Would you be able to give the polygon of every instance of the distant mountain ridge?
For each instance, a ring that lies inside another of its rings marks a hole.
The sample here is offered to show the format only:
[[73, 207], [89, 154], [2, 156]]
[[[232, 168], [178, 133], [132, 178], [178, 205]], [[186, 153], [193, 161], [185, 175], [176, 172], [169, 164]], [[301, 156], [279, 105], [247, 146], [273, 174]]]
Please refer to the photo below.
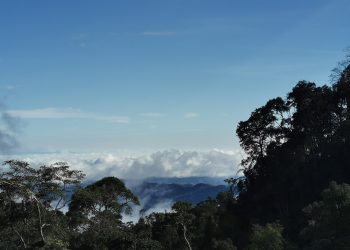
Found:
[[144, 181], [147, 182], [161, 183], [170, 184], [191, 184], [193, 185], [201, 183], [205, 184], [216, 185], [226, 185], [225, 180], [229, 177], [217, 177], [197, 176], [191, 176], [189, 177], [150, 177], [145, 179]]
[[[186, 201], [191, 203], [194, 205], [209, 198], [216, 198], [217, 194], [228, 190], [227, 185], [223, 185], [224, 181], [223, 179], [208, 177], [197, 177], [175, 178], [167, 178], [154, 177], [145, 179], [143, 182], [136, 183], [135, 181], [126, 181], [127, 185], [136, 196], [140, 199], [142, 208], [146, 210], [150, 209], [155, 206], [155, 204], [163, 203], [167, 201], [173, 203], [177, 201]], [[214, 184], [207, 184], [212, 183]]]

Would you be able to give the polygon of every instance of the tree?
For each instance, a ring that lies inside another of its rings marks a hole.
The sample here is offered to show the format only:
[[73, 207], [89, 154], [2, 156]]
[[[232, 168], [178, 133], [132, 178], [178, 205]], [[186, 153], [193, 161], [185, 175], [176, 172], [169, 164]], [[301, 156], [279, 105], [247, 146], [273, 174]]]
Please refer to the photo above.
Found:
[[247, 248], [247, 250], [281, 250], [285, 249], [285, 241], [282, 235], [283, 227], [277, 223], [272, 223], [274, 224], [267, 224], [267, 225], [263, 227], [259, 225], [254, 225], [252, 234], [250, 238], [250, 243]]
[[[144, 218], [140, 218], [139, 222], [136, 224], [130, 223], [128, 229], [130, 244], [128, 245], [132, 246], [124, 249], [131, 249], [129, 248], [140, 250], [159, 250], [163, 249], [161, 243], [157, 241], [152, 238], [152, 228], [150, 224], [148, 224]], [[112, 247], [111, 249], [122, 249], [124, 248], [120, 247], [120, 243], [124, 243], [119, 240], [117, 241], [119, 242], [111, 242]]]
[[243, 121], [239, 123], [236, 131], [243, 149], [244, 149], [248, 156], [242, 163], [242, 165], [251, 168], [258, 158], [264, 156], [268, 147], [274, 145], [279, 145], [285, 141], [287, 135], [290, 130], [289, 124], [291, 119], [288, 115], [289, 107], [288, 103], [281, 98], [276, 98], [269, 101], [263, 106], [255, 110], [247, 121]]
[[118, 239], [123, 239], [127, 241], [125, 231], [125, 226], [121, 223], [122, 213], [129, 213], [132, 211], [131, 204], [139, 205], [139, 202], [137, 198], [125, 185], [122, 181], [115, 177], [107, 177], [76, 191], [72, 197], [72, 201], [69, 205], [69, 211], [67, 215], [70, 219], [70, 224], [75, 232], [76, 234], [72, 242], [76, 249], [107, 249], [109, 242]]
[[184, 243], [183, 236], [178, 233], [178, 225], [175, 219], [174, 213], [167, 212], [163, 213], [158, 213], [154, 212], [144, 218], [145, 224], [149, 226], [151, 230], [152, 234], [152, 239], [159, 242], [163, 249], [171, 249], [182, 250], [187, 247]]
[[180, 201], [175, 203], [172, 207], [172, 209], [175, 213], [175, 220], [177, 224], [181, 226], [182, 234], [183, 232], [183, 237], [186, 243], [189, 250], [193, 250], [192, 249], [187, 233], [188, 233], [188, 227], [191, 223], [194, 218], [193, 214], [191, 214], [192, 204], [187, 202], [182, 202]]
[[[65, 224], [64, 216], [60, 210], [64, 207], [68, 200], [66, 195], [72, 187], [78, 185], [85, 175], [81, 171], [69, 170], [69, 166], [63, 162], [59, 162], [52, 165], [45, 165], [41, 166], [37, 169], [31, 167], [27, 162], [12, 160], [5, 162], [0, 173], [0, 209], [2, 237], [1, 242], [8, 242], [9, 246], [27, 248], [31, 248], [35, 246], [45, 247], [51, 244], [51, 248], [55, 248], [55, 244], [62, 247], [68, 228]], [[18, 240], [13, 241], [16, 236]]]
[[211, 249], [216, 250], [237, 250], [237, 248], [235, 247], [230, 239], [220, 240], [212, 239]]
[[348, 249], [350, 242], [350, 186], [347, 184], [338, 184], [335, 182], [331, 182], [327, 188], [321, 192], [321, 200], [308, 205], [303, 211], [307, 215], [308, 221], [308, 225], [302, 230], [301, 234], [303, 238], [307, 243], [308, 247], [305, 249], [326, 249], [343, 250]]
[[248, 224], [264, 224], [273, 222], [278, 220], [284, 226], [286, 235], [293, 240], [297, 240], [300, 229], [304, 223], [303, 219], [302, 208], [318, 198], [320, 193], [332, 179], [339, 182], [347, 182], [350, 178], [350, 159], [349, 155], [350, 145], [350, 65], [347, 65], [339, 76], [338, 80], [331, 86], [316, 86], [314, 82], [301, 81], [288, 93], [286, 98], [274, 98], [253, 112], [248, 120], [240, 122], [236, 131], [242, 147], [247, 155], [243, 162], [245, 179], [238, 181], [237, 185], [239, 189], [238, 204], [238, 213], [244, 217]]

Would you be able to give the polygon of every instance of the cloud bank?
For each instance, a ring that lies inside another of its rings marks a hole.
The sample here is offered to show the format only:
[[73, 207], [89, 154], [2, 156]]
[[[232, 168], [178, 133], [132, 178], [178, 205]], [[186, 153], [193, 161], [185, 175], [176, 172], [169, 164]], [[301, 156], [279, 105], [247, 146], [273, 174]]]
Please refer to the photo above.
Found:
[[136, 180], [151, 177], [182, 177], [199, 176], [222, 177], [235, 176], [239, 168], [239, 164], [241, 157], [239, 151], [227, 151], [213, 150], [204, 152], [194, 151], [168, 150], [166, 151], [159, 151], [151, 154], [138, 156], [123, 156], [116, 154], [107, 154], [93, 153], [85, 154], [65, 153], [43, 154], [37, 154], [10, 156], [1, 156], [2, 160], [13, 159], [24, 160], [34, 165], [47, 164], [53, 163], [59, 161], [66, 161], [70, 165], [72, 169], [78, 169], [83, 171], [87, 175], [87, 179], [94, 180], [108, 176], [114, 176], [124, 179], [132, 179]]

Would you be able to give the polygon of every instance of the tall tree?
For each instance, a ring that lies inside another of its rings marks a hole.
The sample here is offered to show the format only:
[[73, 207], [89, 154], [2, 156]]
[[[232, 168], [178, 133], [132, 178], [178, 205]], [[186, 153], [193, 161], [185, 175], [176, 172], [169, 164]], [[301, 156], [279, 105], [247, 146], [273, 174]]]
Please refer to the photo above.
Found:
[[[2, 233], [0, 242], [7, 242], [13, 247], [21, 245], [24, 248], [31, 248], [35, 246], [43, 246], [51, 245], [52, 249], [56, 245], [61, 246], [66, 239], [62, 238], [66, 234], [68, 229], [61, 211], [67, 201], [67, 193], [73, 186], [78, 185], [85, 175], [79, 171], [73, 170], [69, 170], [69, 166], [65, 163], [61, 162], [48, 166], [44, 165], [36, 169], [30, 166], [27, 162], [12, 160], [5, 162], [0, 173], [0, 216], [3, 218], [0, 221]], [[12, 240], [17, 237], [17, 241]]]
[[76, 235], [72, 243], [76, 249], [107, 249], [110, 241], [123, 238], [127, 241], [128, 234], [125, 234], [125, 228], [121, 221], [122, 213], [130, 213], [132, 209], [131, 205], [139, 205], [138, 199], [125, 185], [122, 181], [115, 177], [107, 177], [76, 191], [72, 197], [72, 201], [69, 205], [69, 211], [67, 215], [70, 219], [70, 223]]
[[266, 224], [279, 220], [285, 228], [285, 234], [292, 238], [297, 240], [299, 230], [303, 223], [303, 215], [301, 211], [304, 206], [319, 198], [320, 191], [326, 187], [331, 180], [342, 182], [350, 182], [350, 159], [349, 155], [350, 145], [350, 65], [347, 65], [339, 76], [338, 80], [331, 86], [324, 86], [318, 87], [314, 82], [300, 81], [284, 99], [276, 98], [269, 101], [263, 106], [255, 110], [247, 121], [240, 122], [236, 131], [247, 157], [243, 162], [245, 178], [239, 182], [240, 193], [238, 200], [239, 213], [252, 223]]

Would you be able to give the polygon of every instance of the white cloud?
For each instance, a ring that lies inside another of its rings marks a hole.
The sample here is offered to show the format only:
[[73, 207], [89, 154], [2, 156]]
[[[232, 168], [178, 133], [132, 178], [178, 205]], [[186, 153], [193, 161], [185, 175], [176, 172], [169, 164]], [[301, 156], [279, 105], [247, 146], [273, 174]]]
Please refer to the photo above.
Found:
[[194, 112], [190, 112], [186, 113], [184, 117], [187, 119], [190, 119], [199, 117], [199, 114]]
[[168, 31], [144, 31], [146, 32], [142, 32], [142, 35], [147, 36], [174, 36], [178, 34], [176, 32]]
[[[172, 210], [171, 208], [174, 203], [174, 201], [170, 200], [165, 200], [156, 204], [155, 204], [145, 212], [144, 216], [147, 216], [153, 213], [162, 213], [169, 212]], [[142, 204], [145, 204], [145, 199], [141, 199], [140, 202], [141, 206], [133, 206], [133, 210], [131, 214], [123, 214], [122, 219], [124, 223], [129, 222], [137, 223], [140, 218], [140, 212], [143, 208]]]
[[20, 110], [13, 110], [7, 111], [10, 115], [24, 119], [89, 119], [108, 122], [115, 123], [128, 123], [130, 118], [122, 116], [110, 116], [84, 112], [78, 109], [70, 108], [61, 109], [53, 108], [41, 108], [43, 109]]
[[225, 178], [229, 176], [235, 176], [239, 169], [239, 163], [241, 159], [241, 155], [239, 151], [235, 151], [231, 152], [227, 151], [213, 150], [204, 152], [194, 151], [168, 150], [170, 151], [159, 151], [151, 154], [139, 156], [123, 156], [115, 154], [100, 154], [96, 153], [82, 154], [65, 153], [49, 154], [38, 154], [11, 156], [1, 156], [2, 160], [11, 159], [18, 159], [23, 160], [35, 165], [42, 164], [48, 164], [60, 161], [66, 161], [70, 165], [72, 169], [78, 169], [87, 174], [87, 178], [95, 180], [107, 176], [114, 176], [124, 179], [143, 179], [149, 177], [181, 177], [200, 176], [221, 177]]

